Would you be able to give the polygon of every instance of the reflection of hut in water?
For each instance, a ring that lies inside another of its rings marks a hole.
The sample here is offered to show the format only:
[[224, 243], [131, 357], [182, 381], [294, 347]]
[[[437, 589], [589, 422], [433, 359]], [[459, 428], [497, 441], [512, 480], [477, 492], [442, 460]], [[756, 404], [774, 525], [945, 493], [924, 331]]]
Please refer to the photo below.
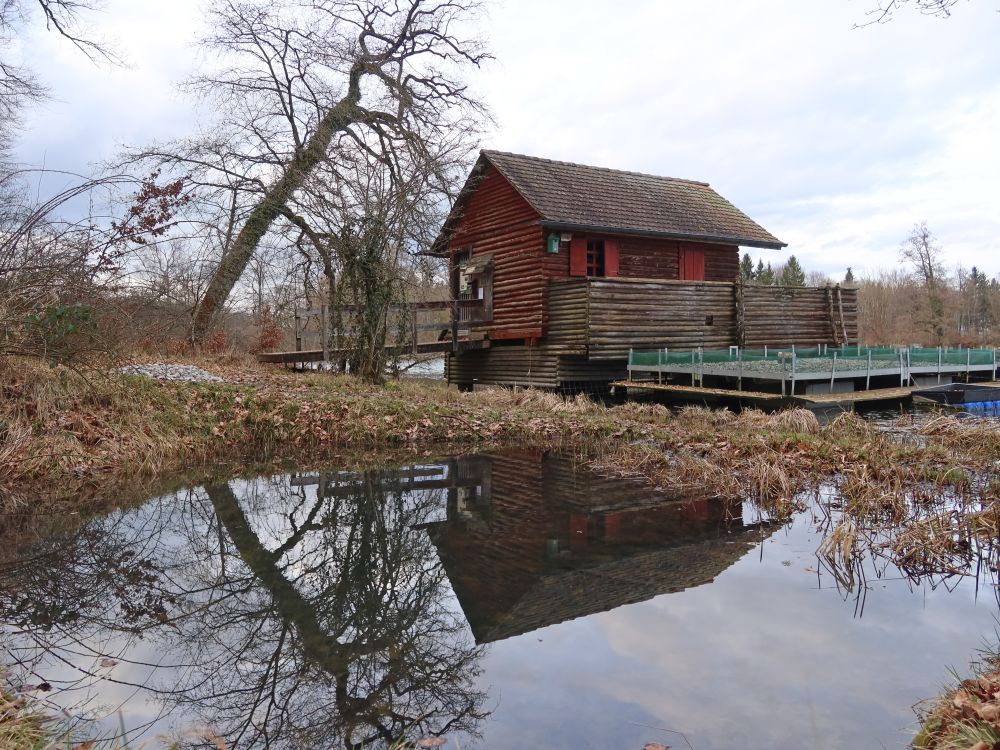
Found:
[[520, 453], [461, 460], [458, 474], [467, 480], [450, 490], [446, 520], [426, 525], [478, 643], [500, 640], [557, 623], [707, 583], [746, 553], [760, 538], [760, 527], [743, 524], [741, 502], [715, 499], [680, 500], [659, 494], [637, 483], [601, 478], [576, 470], [566, 458], [537, 453]]

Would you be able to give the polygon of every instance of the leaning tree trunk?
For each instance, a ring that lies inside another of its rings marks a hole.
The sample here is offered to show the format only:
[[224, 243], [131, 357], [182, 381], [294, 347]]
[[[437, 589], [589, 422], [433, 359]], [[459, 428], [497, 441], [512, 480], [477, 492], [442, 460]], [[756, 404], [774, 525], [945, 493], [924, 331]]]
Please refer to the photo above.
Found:
[[223, 250], [223, 256], [195, 313], [192, 326], [192, 336], [195, 344], [201, 343], [212, 326], [219, 310], [223, 307], [237, 282], [245, 270], [263, 237], [294, 195], [302, 186], [315, 167], [323, 161], [335, 134], [343, 130], [353, 122], [360, 97], [360, 90], [356, 76], [352, 76], [352, 86], [347, 95], [324, 115], [310, 139], [297, 151], [281, 178], [267, 190], [253, 209], [231, 245]]

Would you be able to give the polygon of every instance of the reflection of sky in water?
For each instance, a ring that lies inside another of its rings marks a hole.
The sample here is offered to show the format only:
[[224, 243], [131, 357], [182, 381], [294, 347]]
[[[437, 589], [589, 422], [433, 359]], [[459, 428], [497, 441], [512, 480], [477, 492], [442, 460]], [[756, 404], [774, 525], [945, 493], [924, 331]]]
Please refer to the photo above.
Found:
[[[837, 589], [830, 574], [816, 575], [819, 538], [809, 517], [801, 516], [790, 528], [778, 529], [709, 584], [547, 627], [489, 645], [478, 682], [490, 691], [482, 741], [462, 740], [462, 747], [638, 748], [650, 740], [685, 748], [682, 731], [693, 748], [905, 748], [916, 726], [912, 705], [935, 695], [948, 677], [948, 666], [963, 668], [995, 628], [996, 593], [988, 583], [976, 600], [973, 581], [965, 581], [954, 591], [913, 586], [890, 569], [881, 580], [870, 570], [863, 616], [857, 618], [854, 598]], [[118, 727], [120, 708], [127, 727], [154, 725], [151, 734], [179, 732], [191, 720], [179, 710], [167, 717], [157, 696], [134, 687], [135, 683], [168, 689], [186, 669], [178, 642], [181, 630], [152, 630], [139, 639], [94, 632], [86, 646], [120, 661], [99, 671], [107, 679], [60, 698], [64, 706], [86, 706]], [[211, 540], [220, 533], [208, 504], [182, 496], [166, 498], [101, 521], [108, 529], [127, 527], [137, 550], [161, 563], [168, 578], [186, 592], [185, 608], [201, 606], [211, 599], [211, 589], [198, 587], [221, 573]], [[231, 484], [262, 546], [272, 551], [307, 520], [302, 495], [277, 496], [267, 486], [287, 486], [284, 479], [235, 482]], [[324, 550], [343, 530], [322, 530], [297, 546], [286, 570], [306, 594], [323, 584], [307, 571], [323, 560]], [[77, 647], [42, 658], [36, 672], [53, 682], [68, 676], [60, 658], [93, 667], [99, 658]], [[447, 499], [423, 493], [411, 493], [423, 522], [444, 522]], [[446, 586], [440, 605], [462, 616], [459, 598]], [[437, 567], [437, 553], [430, 547], [420, 566]], [[405, 589], [416, 579], [403, 577], [394, 584]], [[251, 603], [263, 594], [248, 589]], [[176, 668], [156, 671], [156, 663]], [[209, 540], [200, 548], [191, 539]], [[410, 526], [407, 534], [425, 534]]]
[[715, 748], [854, 748], [907, 747], [915, 730], [914, 703], [935, 695], [948, 678], [948, 666], [963, 668], [996, 625], [993, 591], [982, 591], [977, 605], [971, 584], [954, 590], [917, 588], [902, 580], [872, 580], [862, 618], [855, 618], [853, 598], [846, 601], [827, 575], [818, 589], [814, 551], [820, 543], [807, 518], [799, 518], [793, 526], [774, 535], [709, 584], [556, 626], [493, 645], [483, 669], [499, 703], [485, 734], [488, 747], [535, 746], [545, 736], [545, 746], [573, 748], [639, 747], [652, 740], [684, 748], [684, 739], [654, 727], [683, 732], [696, 750]]

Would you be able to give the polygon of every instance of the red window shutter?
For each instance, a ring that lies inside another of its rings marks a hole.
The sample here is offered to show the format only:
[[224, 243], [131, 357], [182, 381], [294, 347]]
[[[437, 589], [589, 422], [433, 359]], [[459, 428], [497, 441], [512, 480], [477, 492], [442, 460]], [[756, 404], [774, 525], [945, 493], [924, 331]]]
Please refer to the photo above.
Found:
[[569, 272], [570, 276], [586, 276], [587, 270], [587, 241], [584, 237], [578, 236], [574, 236], [571, 242], [570, 251], [570, 268]]
[[605, 240], [604, 251], [604, 264], [606, 277], [617, 277], [619, 274], [619, 246], [617, 240]]
[[691, 248], [684, 248], [682, 247], [680, 251], [679, 263], [680, 277], [682, 280], [705, 281], [705, 253], [703, 249]]

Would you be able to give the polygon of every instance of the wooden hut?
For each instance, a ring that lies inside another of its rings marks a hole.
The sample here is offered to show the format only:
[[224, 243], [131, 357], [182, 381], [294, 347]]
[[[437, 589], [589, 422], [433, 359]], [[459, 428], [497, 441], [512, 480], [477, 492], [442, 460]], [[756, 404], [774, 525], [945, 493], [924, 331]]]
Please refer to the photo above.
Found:
[[611, 381], [624, 377], [630, 349], [675, 349], [844, 344], [856, 335], [856, 292], [848, 288], [745, 287], [738, 282], [740, 246], [780, 249], [786, 245], [748, 217], [705, 183], [581, 165], [495, 151], [482, 152], [430, 252], [450, 260], [452, 295], [463, 303], [454, 307], [458, 328], [489, 343], [484, 349], [452, 352], [446, 361], [447, 380], [465, 388], [477, 383], [555, 388]]
[[425, 525], [478, 644], [487, 643], [523, 634], [543, 627], [709, 583], [776, 529], [768, 524], [744, 523], [741, 502], [707, 497], [675, 498], [642, 484], [590, 475], [577, 469], [566, 458], [541, 452], [527, 451], [475, 457], [468, 473], [480, 477], [477, 488], [457, 486], [449, 491], [447, 511], [444, 519]]

